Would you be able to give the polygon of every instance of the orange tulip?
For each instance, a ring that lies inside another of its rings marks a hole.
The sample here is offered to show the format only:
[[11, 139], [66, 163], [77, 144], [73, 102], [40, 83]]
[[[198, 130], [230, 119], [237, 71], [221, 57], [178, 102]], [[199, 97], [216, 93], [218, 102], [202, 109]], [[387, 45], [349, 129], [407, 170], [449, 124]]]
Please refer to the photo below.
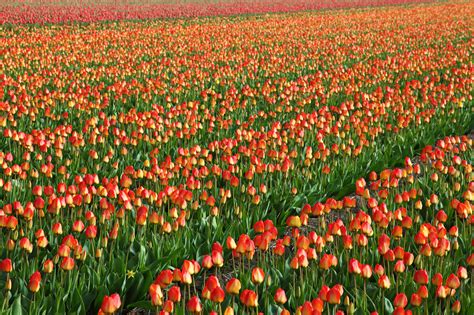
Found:
[[275, 302], [279, 304], [285, 304], [287, 302], [287, 298], [284, 290], [280, 288], [278, 288], [275, 293], [274, 298]]
[[11, 259], [7, 258], [4, 258], [0, 263], [0, 271], [7, 273], [9, 273], [13, 270], [12, 263]]
[[194, 314], [197, 314], [201, 313], [202, 309], [202, 305], [201, 302], [197, 296], [194, 296], [187, 302], [186, 307], [188, 311]]
[[106, 314], [112, 314], [119, 310], [121, 306], [121, 301], [120, 296], [116, 293], [113, 294], [109, 296], [104, 296], [101, 306], [101, 310]]
[[157, 306], [161, 306], [163, 303], [162, 298], [163, 300], [163, 294], [159, 285], [155, 283], [152, 283], [149, 288], [149, 292], [151, 300], [152, 305], [156, 307]]
[[252, 270], [252, 282], [255, 284], [259, 284], [263, 282], [265, 277], [265, 275], [264, 271], [260, 268], [257, 267]]
[[385, 274], [379, 277], [378, 284], [380, 288], [385, 289], [391, 288], [390, 287], [390, 281], [388, 277]]
[[42, 278], [40, 273], [41, 272], [37, 271], [30, 277], [29, 281], [28, 288], [31, 292], [35, 293], [39, 291], [41, 283]]
[[340, 304], [341, 294], [339, 290], [337, 288], [333, 287], [327, 293], [327, 302], [330, 304]]
[[64, 257], [60, 265], [61, 269], [68, 271], [72, 270], [74, 267], [75, 266], [75, 262], [73, 258], [69, 257]]
[[242, 303], [243, 304], [248, 307], [257, 307], [258, 305], [258, 297], [256, 293], [254, 291], [246, 289], [240, 295], [240, 300]]
[[226, 292], [232, 295], [238, 295], [240, 291], [241, 287], [241, 283], [238, 279], [234, 278], [233, 278], [229, 280], [226, 285]]

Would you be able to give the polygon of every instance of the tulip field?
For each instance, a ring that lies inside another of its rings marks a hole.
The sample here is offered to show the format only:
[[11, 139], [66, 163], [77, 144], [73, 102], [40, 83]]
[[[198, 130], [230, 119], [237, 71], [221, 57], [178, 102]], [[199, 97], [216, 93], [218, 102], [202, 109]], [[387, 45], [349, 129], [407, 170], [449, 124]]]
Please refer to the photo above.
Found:
[[275, 4], [225, 1], [222, 6], [208, 1], [186, 3], [162, 13], [163, 4], [147, 3], [147, 9], [119, 10], [110, 3], [80, 8], [74, 3], [0, 6], [0, 314], [357, 314], [474, 314], [474, 99], [474, 40], [472, 34], [474, 2], [462, 1], [405, 4], [410, 1], [365, 1], [352, 9], [348, 1], [324, 1], [316, 8], [307, 0]]

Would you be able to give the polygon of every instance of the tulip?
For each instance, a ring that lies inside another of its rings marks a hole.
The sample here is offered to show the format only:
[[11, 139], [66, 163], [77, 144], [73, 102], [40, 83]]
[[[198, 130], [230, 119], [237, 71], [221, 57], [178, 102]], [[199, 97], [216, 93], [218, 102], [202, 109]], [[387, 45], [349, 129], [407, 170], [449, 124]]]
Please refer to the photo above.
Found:
[[360, 274], [361, 274], [361, 271], [360, 264], [356, 259], [352, 258], [353, 259], [350, 259], [348, 267], [349, 271], [349, 273]]
[[258, 297], [256, 293], [254, 291], [246, 289], [240, 294], [240, 300], [242, 303], [243, 304], [248, 307], [257, 307], [258, 305]]
[[322, 301], [326, 302], [327, 300], [327, 293], [329, 292], [330, 288], [326, 285], [323, 284], [318, 294], [318, 296]]
[[69, 257], [64, 257], [60, 265], [61, 269], [66, 270], [64, 271], [69, 271], [73, 269], [75, 264], [75, 262], [73, 258]]
[[274, 298], [275, 302], [282, 305], [283, 303], [284, 305], [287, 301], [287, 298], [284, 290], [280, 288], [278, 288], [275, 293]]
[[370, 265], [363, 265], [362, 267], [361, 274], [363, 278], [368, 279], [372, 276], [372, 269]]
[[149, 293], [151, 300], [152, 305], [156, 307], [162, 305], [163, 294], [162, 293], [161, 288], [158, 284], [154, 283], [150, 285], [149, 289]]
[[229, 236], [226, 240], [226, 244], [227, 248], [232, 250], [236, 248], [237, 246], [233, 238]]
[[37, 271], [30, 277], [29, 281], [28, 288], [32, 293], [35, 293], [39, 291], [41, 283], [42, 278], [40, 273], [41, 272]]
[[443, 283], [443, 278], [441, 274], [440, 273], [436, 273], [432, 278], [431, 283], [436, 286], [441, 286]]
[[449, 295], [450, 291], [450, 288], [446, 286], [440, 285], [436, 288], [436, 293], [435, 291], [436, 297], [444, 299], [445, 298]]
[[421, 305], [423, 301], [422, 302], [422, 298], [417, 293], [413, 293], [411, 296], [410, 303], [412, 306], [417, 307]]
[[301, 222], [300, 217], [296, 216], [290, 216], [286, 221], [286, 225], [289, 227], [300, 227], [302, 225]]
[[252, 270], [252, 282], [257, 285], [263, 282], [265, 277], [265, 275], [264, 271], [260, 268], [257, 267]]
[[9, 273], [13, 270], [12, 263], [11, 259], [7, 258], [4, 258], [0, 263], [0, 271], [7, 273]]
[[214, 250], [212, 252], [212, 263], [217, 267], [222, 267], [224, 263], [224, 260], [221, 252]]
[[461, 307], [461, 302], [458, 300], [457, 300], [452, 304], [451, 309], [451, 311], [454, 313], [460, 313]]
[[398, 273], [402, 273], [405, 272], [405, 265], [403, 261], [401, 260], [400, 260], [396, 262], [394, 268], [394, 272]]
[[226, 285], [226, 292], [232, 295], [238, 295], [240, 291], [241, 287], [241, 283], [238, 279], [234, 278], [233, 278], [229, 280]]
[[50, 273], [52, 272], [54, 268], [54, 264], [52, 260], [49, 259], [47, 260], [43, 263], [43, 271], [46, 273]]
[[450, 288], [452, 289], [456, 289], [460, 287], [460, 282], [459, 278], [455, 275], [454, 274], [450, 274], [447, 279], [446, 281], [446, 285]]
[[461, 266], [460, 266], [457, 271], [457, 276], [461, 279], [467, 279], [468, 275], [467, 270], [465, 267]]
[[88, 239], [92, 239], [96, 238], [97, 234], [97, 227], [93, 225], [91, 225], [87, 227], [85, 231], [86, 236]]
[[120, 296], [116, 293], [113, 294], [109, 296], [104, 296], [101, 307], [101, 310], [106, 314], [112, 314], [119, 310], [121, 306], [121, 301]]
[[384, 268], [382, 265], [378, 264], [377, 264], [374, 269], [376, 274], [379, 276], [381, 276], [385, 273]]
[[176, 303], [181, 301], [181, 294], [180, 287], [178, 286], [172, 286], [168, 291], [168, 299]]
[[428, 279], [428, 274], [426, 270], [416, 270], [414, 274], [414, 281], [419, 285], [423, 285], [428, 284], [429, 278]]
[[337, 288], [333, 287], [327, 293], [327, 300], [329, 304], [340, 304], [341, 294], [339, 290]]
[[424, 285], [422, 285], [418, 288], [417, 293], [421, 298], [426, 299], [428, 296], [428, 290], [426, 286]]
[[188, 311], [194, 314], [198, 314], [201, 313], [202, 309], [202, 305], [198, 297], [197, 296], [193, 296], [187, 303], [186, 307]]
[[389, 289], [390, 287], [390, 280], [387, 275], [383, 275], [379, 277], [378, 283], [379, 287], [383, 289]]
[[210, 297], [211, 301], [215, 303], [221, 303], [224, 301], [225, 295], [224, 291], [223, 289], [219, 287], [215, 287], [212, 291]]
[[[168, 269], [161, 271], [154, 282], [154, 283], [159, 284], [161, 288], [165, 288], [170, 284], [172, 283], [174, 276], [174, 275], [173, 271], [172, 271]], [[175, 271], [178, 270], [180, 269], [175, 269]]]
[[173, 313], [174, 309], [174, 302], [170, 300], [169, 300], [165, 301], [165, 302], [163, 306], [163, 311], [168, 313], [169, 314]]
[[203, 268], [207, 269], [211, 269], [213, 266], [212, 257], [208, 255], [204, 256], [203, 259], [202, 264]]
[[394, 299], [394, 306], [398, 307], [405, 308], [408, 303], [408, 301], [406, 295], [402, 293], [400, 293], [396, 295]]

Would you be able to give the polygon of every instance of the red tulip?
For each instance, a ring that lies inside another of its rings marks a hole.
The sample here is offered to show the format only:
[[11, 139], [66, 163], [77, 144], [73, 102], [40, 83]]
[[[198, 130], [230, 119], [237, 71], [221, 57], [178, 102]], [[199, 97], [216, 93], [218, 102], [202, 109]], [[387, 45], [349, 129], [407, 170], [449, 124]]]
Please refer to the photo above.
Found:
[[436, 273], [432, 278], [431, 283], [436, 286], [441, 286], [443, 283], [443, 278], [441, 274], [440, 273]]
[[41, 272], [37, 271], [30, 277], [29, 281], [28, 288], [31, 292], [35, 293], [39, 291], [41, 283], [42, 278], [40, 273]]
[[165, 301], [165, 302], [163, 306], [163, 312], [167, 312], [167, 314], [169, 314], [173, 313], [174, 309], [174, 302], [170, 300], [169, 300]]
[[408, 300], [405, 294], [404, 293], [400, 293], [396, 295], [394, 299], [394, 306], [398, 307], [405, 308], [408, 303]]
[[168, 298], [172, 301], [176, 303], [181, 301], [181, 294], [180, 287], [178, 286], [172, 286], [168, 291]]
[[416, 307], [420, 306], [422, 303], [423, 302], [421, 297], [416, 293], [413, 293], [410, 300], [410, 304]]
[[428, 290], [426, 286], [424, 285], [422, 285], [418, 288], [417, 293], [421, 298], [426, 299], [428, 296]]
[[60, 265], [61, 269], [68, 271], [72, 270], [74, 267], [75, 266], [75, 262], [73, 258], [69, 257], [64, 257]]
[[12, 266], [12, 262], [11, 259], [7, 258], [4, 258], [0, 263], [0, 271], [7, 273], [9, 273], [13, 270]]
[[284, 290], [280, 288], [278, 288], [275, 293], [274, 298], [275, 302], [279, 304], [285, 304], [287, 302], [287, 298]]
[[414, 274], [414, 281], [418, 284], [428, 284], [429, 278], [428, 279], [428, 274], [426, 270], [416, 270]]
[[348, 267], [349, 271], [349, 273], [360, 274], [361, 272], [360, 264], [356, 259], [352, 258], [353, 259], [350, 259]]
[[121, 302], [120, 297], [117, 293], [115, 293], [109, 296], [104, 296], [101, 307], [101, 309], [104, 313], [108, 314], [112, 314], [119, 310], [121, 306]]
[[202, 264], [203, 268], [207, 269], [211, 269], [213, 266], [212, 257], [208, 255], [204, 256], [203, 259]]
[[162, 298], [163, 300], [163, 294], [159, 285], [155, 283], [152, 283], [149, 288], [149, 292], [151, 300], [152, 305], [155, 306], [161, 306], [163, 303]]
[[333, 287], [327, 293], [327, 300], [329, 304], [340, 304], [341, 294], [339, 290], [337, 288]]
[[248, 307], [257, 307], [258, 305], [258, 297], [256, 293], [254, 291], [246, 289], [240, 294], [240, 300], [242, 303], [243, 304]]
[[461, 302], [458, 300], [457, 300], [452, 304], [451, 309], [451, 311], [454, 313], [459, 313], [461, 309]]
[[394, 268], [394, 272], [399, 273], [403, 273], [405, 270], [405, 265], [403, 261], [404, 260], [400, 260], [396, 262]]
[[210, 297], [211, 301], [215, 303], [221, 303], [223, 302], [225, 298], [225, 294], [223, 289], [219, 287], [215, 287], [212, 291]]
[[188, 311], [194, 314], [199, 314], [202, 310], [202, 305], [198, 297], [196, 296], [194, 296], [188, 301], [186, 306]]

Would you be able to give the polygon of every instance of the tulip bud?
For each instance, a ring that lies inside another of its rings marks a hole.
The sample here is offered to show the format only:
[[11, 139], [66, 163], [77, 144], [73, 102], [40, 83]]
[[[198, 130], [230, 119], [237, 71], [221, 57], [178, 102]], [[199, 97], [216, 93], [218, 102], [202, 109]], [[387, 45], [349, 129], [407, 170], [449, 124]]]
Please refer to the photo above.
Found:
[[8, 278], [5, 284], [5, 289], [6, 291], [10, 291], [12, 287], [12, 282], [10, 278]]
[[7, 248], [10, 252], [14, 250], [15, 248], [15, 241], [11, 239], [10, 238], [7, 242]]
[[355, 307], [354, 303], [350, 303], [347, 310], [348, 314], [351, 315], [355, 313]]
[[457, 238], [455, 241], [454, 239], [453, 246], [453, 250], [458, 250], [459, 248], [459, 244]]
[[346, 295], [344, 301], [344, 305], [346, 306], [350, 305], [350, 301], [349, 296]]

